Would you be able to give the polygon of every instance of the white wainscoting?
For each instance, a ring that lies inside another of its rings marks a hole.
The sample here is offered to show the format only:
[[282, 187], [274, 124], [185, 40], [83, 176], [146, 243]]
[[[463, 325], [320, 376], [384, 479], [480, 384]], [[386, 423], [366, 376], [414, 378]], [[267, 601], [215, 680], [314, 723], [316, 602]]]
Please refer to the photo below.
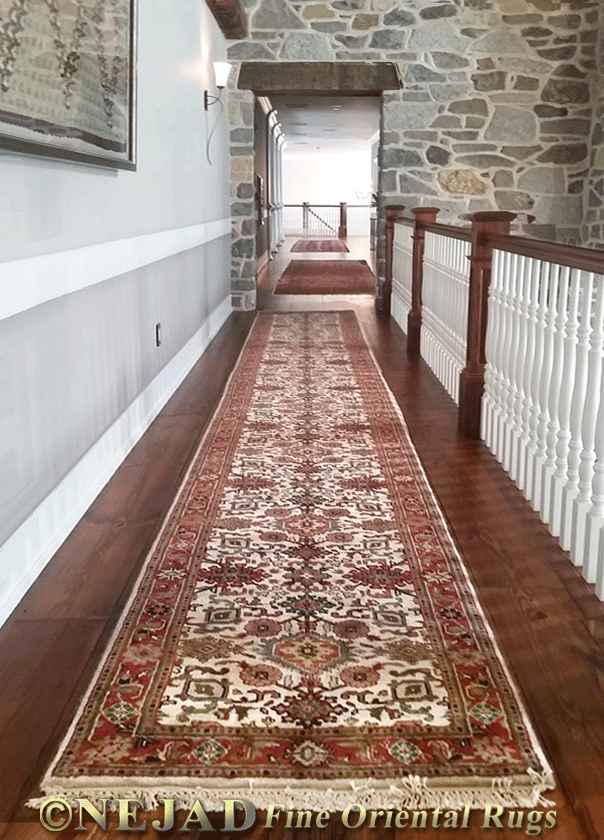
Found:
[[207, 243], [231, 232], [231, 217], [196, 225], [128, 238], [22, 259], [0, 262], [0, 320], [4, 319], [45, 302], [120, 275], [181, 252]]
[[191, 338], [86, 453], [76, 465], [0, 549], [0, 625], [4, 623], [25, 593], [136, 443], [189, 372], [231, 313], [230, 294], [211, 314]]
[[414, 227], [401, 223], [394, 224], [393, 243], [392, 281], [391, 300], [391, 315], [406, 334], [408, 327], [407, 320], [412, 300], [413, 247], [413, 241]]
[[408, 309], [404, 302], [400, 287], [393, 279], [391, 298], [391, 316], [403, 331], [406, 335], [408, 327], [407, 324]]

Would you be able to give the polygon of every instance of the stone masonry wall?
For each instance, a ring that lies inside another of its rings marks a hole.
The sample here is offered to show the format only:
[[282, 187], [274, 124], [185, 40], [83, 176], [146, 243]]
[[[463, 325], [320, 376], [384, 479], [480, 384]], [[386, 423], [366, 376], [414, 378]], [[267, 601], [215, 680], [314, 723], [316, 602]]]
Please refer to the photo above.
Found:
[[592, 88], [594, 92], [594, 102], [589, 161], [590, 165], [585, 212], [585, 225], [583, 233], [583, 244], [604, 250], [604, 5], [601, 10], [600, 32], [596, 63], [596, 69], [593, 76]]
[[[228, 53], [230, 61], [393, 61], [398, 65], [404, 90], [384, 93], [380, 158], [380, 204], [435, 205], [442, 208], [439, 220], [460, 223], [460, 216], [480, 209], [504, 209], [536, 215], [531, 236], [577, 242], [585, 235], [583, 204], [587, 175], [592, 109], [592, 87], [598, 32], [599, 0], [331, 0], [246, 0], [251, 23], [249, 40], [231, 43]], [[231, 122], [233, 245], [233, 305], [248, 308], [255, 306], [252, 191], [253, 101], [250, 92], [237, 90], [234, 72], [228, 110]]]

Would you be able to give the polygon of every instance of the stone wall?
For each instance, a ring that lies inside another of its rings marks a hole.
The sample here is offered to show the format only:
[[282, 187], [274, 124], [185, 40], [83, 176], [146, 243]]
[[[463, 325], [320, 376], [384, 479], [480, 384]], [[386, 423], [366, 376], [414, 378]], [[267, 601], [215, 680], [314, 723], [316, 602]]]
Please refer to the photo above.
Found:
[[[578, 242], [582, 236], [583, 204], [587, 173], [592, 110], [590, 78], [594, 71], [598, 29], [598, 0], [398, 0], [248, 0], [251, 37], [228, 47], [231, 61], [394, 61], [398, 66], [405, 89], [383, 94], [380, 204], [436, 205], [442, 208], [439, 220], [459, 223], [461, 215], [478, 210], [499, 208], [535, 215], [532, 236]], [[249, 194], [251, 179], [252, 113], [250, 92], [232, 90], [230, 100], [234, 235], [234, 304], [248, 308], [254, 305], [254, 268], [247, 241], [253, 234], [253, 210]]]
[[593, 77], [594, 102], [589, 162], [590, 166], [585, 211], [585, 224], [583, 232], [583, 243], [591, 247], [604, 249], [604, 6], [601, 10], [600, 32], [597, 55], [596, 66]]

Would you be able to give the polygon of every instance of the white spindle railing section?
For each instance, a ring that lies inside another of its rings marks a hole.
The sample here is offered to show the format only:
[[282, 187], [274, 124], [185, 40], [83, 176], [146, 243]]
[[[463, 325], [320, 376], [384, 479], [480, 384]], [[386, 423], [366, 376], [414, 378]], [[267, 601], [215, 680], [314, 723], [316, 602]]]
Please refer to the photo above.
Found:
[[369, 236], [370, 232], [370, 205], [347, 205], [347, 230], [348, 236]]
[[[281, 235], [316, 236], [331, 238], [337, 237], [339, 233], [341, 216], [340, 204], [327, 205], [305, 204], [297, 205], [282, 205]], [[347, 236], [370, 236], [370, 205], [354, 205], [346, 204]]]
[[573, 559], [589, 583], [595, 583], [599, 597], [604, 597], [604, 275], [495, 249], [489, 295], [488, 322], [485, 352], [486, 357], [485, 390], [482, 406], [483, 439]]
[[423, 303], [422, 312], [421, 355], [457, 404], [459, 400], [459, 376], [465, 364], [468, 309], [470, 241], [427, 231], [425, 241], [422, 292]]
[[407, 315], [411, 308], [412, 298], [413, 243], [413, 227], [403, 224], [395, 224], [393, 236], [392, 269], [392, 284], [391, 313], [393, 317], [403, 330], [407, 330]]

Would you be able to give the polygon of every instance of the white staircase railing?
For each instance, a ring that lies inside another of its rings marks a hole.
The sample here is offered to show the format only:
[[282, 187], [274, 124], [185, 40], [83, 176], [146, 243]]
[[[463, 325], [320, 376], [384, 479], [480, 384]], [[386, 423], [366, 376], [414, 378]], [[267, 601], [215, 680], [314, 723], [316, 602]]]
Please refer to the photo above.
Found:
[[599, 596], [604, 597], [604, 479], [604, 276], [563, 265], [495, 250], [489, 300], [489, 322], [486, 344], [487, 363], [483, 404], [483, 434], [486, 443], [511, 476], [578, 566], [582, 566], [586, 581], [596, 584]]
[[460, 375], [465, 363], [468, 307], [470, 242], [427, 231], [425, 241], [425, 251], [423, 267], [423, 297], [421, 343], [421, 354], [454, 401], [458, 404]]
[[392, 259], [392, 287], [391, 314], [399, 324], [404, 325], [406, 330], [407, 319], [412, 303], [413, 238], [413, 227], [397, 223], [394, 228]]
[[407, 332], [407, 351], [412, 358], [421, 355], [459, 406], [459, 429], [464, 436], [483, 440], [575, 563], [604, 600], [604, 253], [509, 235], [510, 213], [475, 213], [471, 232], [425, 220], [428, 207], [413, 210], [416, 219], [401, 217], [402, 208], [390, 208], [394, 224], [391, 260], [386, 259], [386, 282], [391, 284], [392, 315]]

